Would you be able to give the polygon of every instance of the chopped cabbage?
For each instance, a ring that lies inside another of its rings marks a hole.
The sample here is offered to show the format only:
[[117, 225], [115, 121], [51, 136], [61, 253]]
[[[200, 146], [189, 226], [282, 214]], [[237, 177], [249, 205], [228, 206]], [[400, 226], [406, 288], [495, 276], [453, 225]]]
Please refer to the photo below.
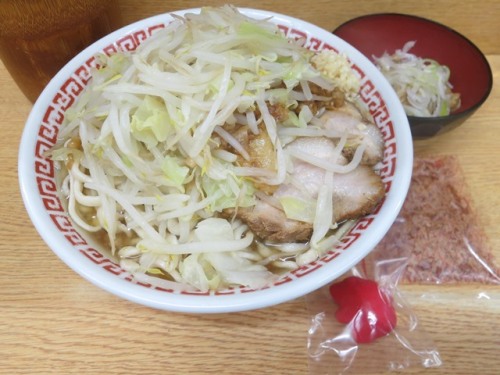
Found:
[[189, 168], [181, 165], [181, 163], [179, 159], [168, 155], [167, 154], [161, 164], [161, 167], [164, 173], [166, 179], [176, 187], [182, 187], [183, 184], [189, 172]]
[[142, 142], [149, 148], [155, 147], [159, 142], [163, 142], [167, 140], [167, 137], [175, 131], [174, 126], [171, 122], [165, 105], [157, 98], [150, 96], [145, 96], [142, 102], [132, 116], [131, 125], [131, 134], [140, 142]]
[[285, 214], [287, 218], [300, 221], [309, 223], [313, 223], [316, 211], [316, 200], [306, 200], [302, 198], [291, 196], [281, 196], [279, 200], [284, 210]]

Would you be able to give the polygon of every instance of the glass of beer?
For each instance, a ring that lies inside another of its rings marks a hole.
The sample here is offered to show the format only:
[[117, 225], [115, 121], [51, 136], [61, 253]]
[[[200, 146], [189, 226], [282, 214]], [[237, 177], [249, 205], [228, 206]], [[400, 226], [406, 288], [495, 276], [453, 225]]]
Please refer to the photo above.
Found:
[[103, 36], [122, 26], [119, 8], [116, 0], [0, 0], [0, 58], [19, 88], [30, 101], [34, 102], [51, 78], [73, 57], [86, 47]]

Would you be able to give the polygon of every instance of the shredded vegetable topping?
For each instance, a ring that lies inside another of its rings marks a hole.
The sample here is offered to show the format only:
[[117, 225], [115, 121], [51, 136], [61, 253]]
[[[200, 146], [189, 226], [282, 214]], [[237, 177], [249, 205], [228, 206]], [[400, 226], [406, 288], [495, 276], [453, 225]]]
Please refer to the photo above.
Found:
[[[257, 239], [246, 223], [234, 215], [239, 210], [254, 206], [259, 196], [276, 206], [281, 204], [271, 193], [289, 178], [291, 159], [305, 157], [299, 153], [291, 156], [285, 146], [298, 137], [328, 136], [328, 132], [314, 125], [322, 110], [340, 94], [342, 98], [355, 98], [360, 84], [345, 57], [330, 51], [317, 54], [302, 47], [300, 41], [289, 41], [272, 22], [247, 18], [231, 6], [220, 8], [203, 8], [201, 13], [179, 17], [148, 39], [134, 52], [101, 57], [103, 66], [94, 71], [92, 80], [75, 105], [67, 111], [64, 124], [59, 133], [60, 143], [49, 153], [52, 159], [59, 162], [67, 173], [62, 183], [62, 191], [68, 198], [68, 212], [77, 225], [103, 239], [120, 260], [120, 264], [140, 281], [171, 288], [179, 284], [202, 290], [217, 289], [240, 285], [258, 288], [272, 281], [281, 270], [289, 270], [316, 259], [336, 242], [343, 231], [331, 232], [336, 225], [332, 220], [332, 177], [355, 165], [333, 160], [324, 167], [326, 172], [318, 198], [303, 200], [283, 199], [281, 207], [290, 218], [311, 223], [313, 230], [311, 242], [269, 244]], [[336, 134], [333, 138], [346, 140], [346, 134]], [[244, 140], [240, 135], [241, 128], [248, 132]]]
[[409, 52], [416, 42], [414, 41], [409, 41], [400, 49], [396, 50], [394, 54], [390, 55], [386, 52], [381, 57], [374, 57], [374, 61], [379, 69], [392, 85], [404, 107], [407, 115], [425, 117], [434, 117], [447, 115], [452, 111], [460, 108], [460, 95], [452, 91], [453, 88], [449, 81], [450, 71], [448, 67], [440, 64], [434, 60], [426, 58], [421, 58]]

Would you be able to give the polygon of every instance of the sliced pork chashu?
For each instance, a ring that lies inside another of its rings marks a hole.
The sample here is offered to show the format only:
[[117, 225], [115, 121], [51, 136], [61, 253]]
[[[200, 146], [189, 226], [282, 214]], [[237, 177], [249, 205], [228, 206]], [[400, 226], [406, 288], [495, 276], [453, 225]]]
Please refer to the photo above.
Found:
[[[379, 175], [368, 165], [358, 165], [355, 169], [347, 173], [334, 173], [333, 180], [333, 199], [334, 221], [338, 223], [347, 220], [354, 219], [371, 212], [377, 205], [385, 194], [384, 186]], [[294, 160], [293, 164], [292, 183], [281, 185], [273, 195], [278, 198], [287, 195], [294, 195], [298, 197], [306, 194], [316, 200], [325, 175], [325, 170], [321, 168], [300, 160]], [[319, 137], [315, 138], [299, 138], [286, 147], [328, 162], [346, 165], [349, 161], [342, 155], [337, 156], [334, 142], [327, 138]]]
[[236, 216], [245, 222], [255, 235], [266, 242], [275, 243], [301, 242], [305, 242], [309, 240], [312, 234], [312, 224], [289, 219], [285, 215], [284, 211], [262, 200], [258, 200], [256, 205], [252, 207], [238, 209]]
[[343, 155], [350, 160], [359, 146], [363, 144], [365, 149], [362, 159], [361, 164], [374, 165], [383, 159], [384, 141], [381, 133], [378, 127], [372, 123], [365, 121], [356, 107], [352, 103], [345, 102], [343, 106], [336, 109], [326, 111], [320, 118], [323, 127], [327, 130], [335, 134], [349, 134], [346, 145], [343, 150]]
[[[360, 165], [348, 173], [333, 173], [333, 202], [334, 222], [340, 222], [351, 219], [355, 219], [372, 211], [378, 204], [384, 196], [384, 186], [379, 176], [368, 165]], [[271, 242], [296, 242], [307, 241], [312, 233], [312, 223], [288, 219], [282, 210], [262, 200], [258, 200], [255, 206], [247, 208], [240, 208], [236, 215], [247, 224], [254, 233], [263, 240]], [[293, 167], [288, 180], [283, 184], [271, 195], [275, 202], [284, 197], [294, 197], [304, 199], [316, 199], [326, 173], [324, 169], [298, 159], [293, 159]], [[323, 137], [315, 137], [313, 138], [299, 138], [286, 147], [287, 151], [309, 155], [317, 159], [332, 163], [347, 164], [348, 160], [336, 150], [335, 144], [331, 139]]]

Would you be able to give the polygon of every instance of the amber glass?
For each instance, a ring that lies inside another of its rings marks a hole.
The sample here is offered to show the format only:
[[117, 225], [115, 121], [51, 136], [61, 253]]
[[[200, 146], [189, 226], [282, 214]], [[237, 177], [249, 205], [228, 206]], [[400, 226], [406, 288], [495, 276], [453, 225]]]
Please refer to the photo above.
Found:
[[98, 39], [121, 26], [121, 19], [117, 1], [99, 0], [0, 0], [0, 58], [20, 89], [30, 101], [34, 102], [51, 78], [73, 57], [87, 46]]

